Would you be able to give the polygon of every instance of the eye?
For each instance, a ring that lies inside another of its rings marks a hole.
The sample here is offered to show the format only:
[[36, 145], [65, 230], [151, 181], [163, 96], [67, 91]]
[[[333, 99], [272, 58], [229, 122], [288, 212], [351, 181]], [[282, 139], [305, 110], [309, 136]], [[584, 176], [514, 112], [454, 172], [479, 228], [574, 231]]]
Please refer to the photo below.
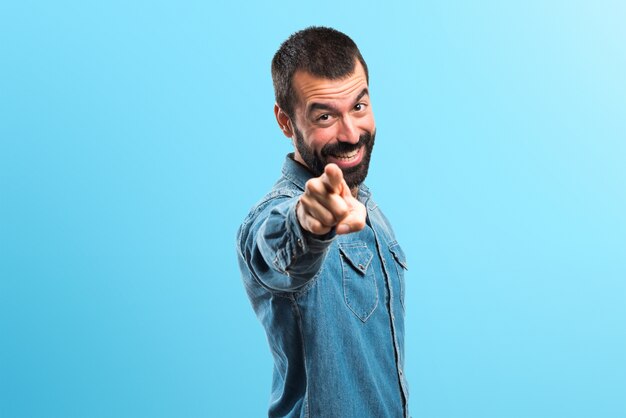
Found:
[[354, 107], [355, 112], [356, 111], [360, 111], [365, 109], [365, 104], [361, 103], [357, 103]]
[[330, 115], [328, 114], [324, 114], [320, 115], [317, 119], [319, 121], [328, 121], [330, 117]]

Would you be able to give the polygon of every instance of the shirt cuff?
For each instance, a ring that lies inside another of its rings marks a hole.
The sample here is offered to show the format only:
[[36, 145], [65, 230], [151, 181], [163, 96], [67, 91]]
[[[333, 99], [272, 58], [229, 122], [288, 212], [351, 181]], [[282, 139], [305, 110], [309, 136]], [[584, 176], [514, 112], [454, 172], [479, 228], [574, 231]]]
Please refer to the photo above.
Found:
[[307, 253], [320, 253], [326, 250], [337, 234], [334, 227], [327, 233], [322, 235], [313, 234], [302, 227], [297, 217], [297, 208], [299, 199], [293, 207], [293, 209], [288, 212], [287, 219], [288, 224], [296, 239], [297, 248], [292, 254], [297, 257], [299, 255]]

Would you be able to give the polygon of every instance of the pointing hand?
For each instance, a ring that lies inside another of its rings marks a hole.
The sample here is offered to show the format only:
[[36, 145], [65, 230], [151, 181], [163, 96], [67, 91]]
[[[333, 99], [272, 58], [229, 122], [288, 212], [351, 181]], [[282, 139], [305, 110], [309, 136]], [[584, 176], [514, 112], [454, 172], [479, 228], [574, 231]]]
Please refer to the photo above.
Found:
[[305, 186], [305, 190], [298, 203], [296, 212], [299, 223], [306, 230], [316, 235], [322, 235], [327, 233], [335, 226], [337, 234], [344, 234], [359, 231], [365, 227], [366, 213], [365, 206], [352, 196], [351, 192], [343, 177], [341, 169], [336, 164], [327, 164], [323, 174], [319, 177], [308, 180]]

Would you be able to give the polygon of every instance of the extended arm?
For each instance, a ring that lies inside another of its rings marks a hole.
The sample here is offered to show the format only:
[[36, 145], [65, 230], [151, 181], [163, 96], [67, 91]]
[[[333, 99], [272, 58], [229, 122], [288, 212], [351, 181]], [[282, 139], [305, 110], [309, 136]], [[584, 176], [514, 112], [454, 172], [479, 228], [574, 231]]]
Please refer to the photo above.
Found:
[[352, 197], [339, 168], [331, 163], [320, 177], [309, 180], [302, 195], [289, 198], [275, 199], [258, 213], [249, 224], [244, 225], [240, 231], [240, 247], [243, 251], [241, 257], [264, 286], [276, 291], [294, 291], [299, 289], [315, 276], [321, 267], [327, 250], [335, 235], [358, 231], [364, 227], [366, 214], [365, 207]]

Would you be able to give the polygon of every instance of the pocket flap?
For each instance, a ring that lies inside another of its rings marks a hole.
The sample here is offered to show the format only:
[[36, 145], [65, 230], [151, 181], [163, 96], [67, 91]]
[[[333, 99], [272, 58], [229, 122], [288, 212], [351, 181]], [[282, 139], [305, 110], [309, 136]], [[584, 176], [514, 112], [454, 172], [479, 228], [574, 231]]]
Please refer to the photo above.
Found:
[[393, 255], [396, 261], [406, 270], [408, 270], [408, 267], [405, 254], [399, 244], [396, 242], [389, 246], [389, 250]]
[[370, 263], [373, 257], [372, 253], [364, 242], [356, 242], [347, 244], [345, 243], [339, 244], [340, 255], [346, 259], [354, 268], [356, 270], [362, 274], [365, 274]]

